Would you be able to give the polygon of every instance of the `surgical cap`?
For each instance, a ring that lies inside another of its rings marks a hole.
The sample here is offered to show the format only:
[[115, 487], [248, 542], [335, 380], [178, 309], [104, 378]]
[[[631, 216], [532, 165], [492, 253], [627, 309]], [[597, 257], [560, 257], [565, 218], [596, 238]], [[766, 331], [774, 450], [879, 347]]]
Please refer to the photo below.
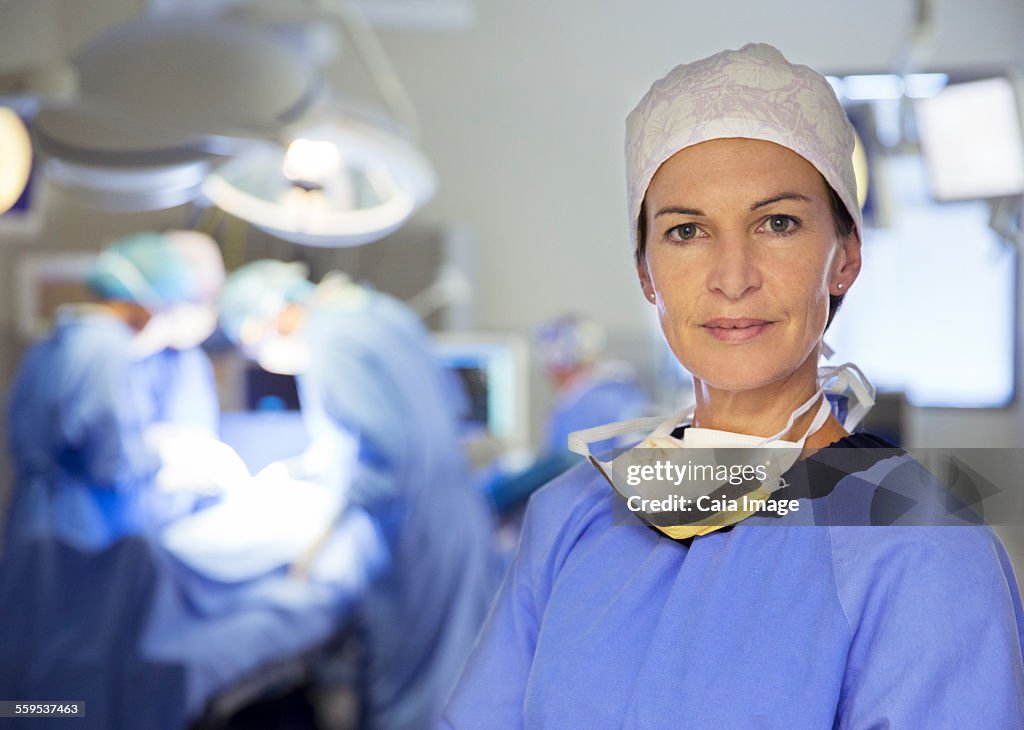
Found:
[[163, 234], [156, 232], [142, 232], [129, 235], [117, 240], [99, 254], [85, 282], [93, 292], [102, 299], [134, 302], [154, 311], [168, 308], [178, 303], [194, 299], [198, 290], [198, 283], [184, 257], [172, 246]]
[[748, 138], [772, 142], [796, 152], [816, 168], [840, 198], [860, 231], [862, 223], [852, 159], [855, 132], [826, 78], [806, 66], [790, 64], [778, 50], [768, 44], [747, 44], [742, 49], [724, 51], [692, 63], [679, 65], [654, 84], [627, 118], [626, 151], [629, 219], [633, 244], [637, 247], [639, 213], [650, 182], [661, 165], [680, 150], [708, 140], [727, 138]]
[[227, 276], [220, 300], [220, 325], [223, 332], [233, 342], [239, 345], [245, 323], [253, 319], [264, 321], [274, 318], [290, 303], [307, 301], [315, 287], [308, 279], [308, 268], [300, 262], [285, 262], [267, 259], [247, 263]]
[[164, 233], [171, 246], [182, 256], [195, 281], [196, 287], [196, 302], [211, 302], [216, 299], [224, 282], [225, 274], [223, 259], [219, 246], [208, 234], [192, 230], [171, 230]]
[[602, 327], [589, 319], [573, 314], [569, 314], [539, 325], [534, 332], [534, 338], [540, 358], [547, 368], [570, 368], [594, 363], [604, 349], [606, 337]]

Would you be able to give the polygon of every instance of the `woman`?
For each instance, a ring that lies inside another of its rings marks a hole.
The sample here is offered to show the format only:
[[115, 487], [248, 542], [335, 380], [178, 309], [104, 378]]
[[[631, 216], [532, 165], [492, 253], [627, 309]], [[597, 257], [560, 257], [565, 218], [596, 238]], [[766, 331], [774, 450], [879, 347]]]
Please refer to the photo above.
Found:
[[[860, 270], [860, 217], [851, 162], [853, 130], [825, 79], [806, 67], [790, 65], [774, 47], [750, 45], [677, 68], [652, 87], [626, 122], [629, 208], [640, 281], [676, 357], [694, 375], [695, 408], [655, 430], [645, 445], [666, 447], [772, 445], [804, 460], [783, 475], [799, 507], [784, 516], [724, 511], [697, 529], [673, 529], [627, 508], [599, 471], [583, 464], [537, 493], [529, 506], [519, 552], [446, 712], [448, 726], [457, 728], [852, 727], [1021, 727], [1024, 716], [1021, 604], [1009, 560], [991, 531], [936, 511], [942, 492], [909, 456], [871, 450], [885, 443], [869, 435], [851, 435], [826, 407], [817, 375], [823, 333]], [[881, 493], [899, 493], [908, 509], [877, 519]], [[924, 527], [870, 526], [905, 521]]]

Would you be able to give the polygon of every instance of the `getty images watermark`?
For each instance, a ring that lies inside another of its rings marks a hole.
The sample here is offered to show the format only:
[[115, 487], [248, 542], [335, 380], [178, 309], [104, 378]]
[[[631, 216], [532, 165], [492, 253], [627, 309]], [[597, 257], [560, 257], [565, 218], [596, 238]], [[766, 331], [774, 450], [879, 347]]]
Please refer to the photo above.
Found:
[[[781, 477], [770, 478], [769, 463], [746, 464], [696, 463], [691, 460], [681, 463], [677, 460], [664, 459], [646, 463], [625, 464], [625, 485], [635, 488], [642, 487], [637, 493], [626, 496], [626, 506], [631, 512], [648, 514], [665, 513], [678, 513], [698, 515], [702, 517], [723, 513], [769, 513], [783, 516], [800, 510], [799, 499], [775, 499], [763, 496], [763, 488], [770, 484], [772, 492], [787, 487], [788, 483]], [[758, 491], [729, 496], [727, 492], [716, 492], [717, 487], [744, 487], [752, 490], [761, 487]], [[657, 488], [668, 486], [678, 488], [686, 486], [686, 493], [657, 493]], [[694, 492], [711, 490], [708, 494]]]
[[789, 447], [753, 447], [749, 448], [636, 448], [606, 454], [604, 460], [593, 459], [619, 496], [613, 517], [619, 524], [643, 526], [731, 525], [741, 518], [748, 525], [909, 526], [969, 526], [983, 524], [1024, 528], [1024, 490], [1020, 476], [1024, 471], [1024, 449], [914, 449], [909, 452], [898, 448], [825, 448], [799, 460]]

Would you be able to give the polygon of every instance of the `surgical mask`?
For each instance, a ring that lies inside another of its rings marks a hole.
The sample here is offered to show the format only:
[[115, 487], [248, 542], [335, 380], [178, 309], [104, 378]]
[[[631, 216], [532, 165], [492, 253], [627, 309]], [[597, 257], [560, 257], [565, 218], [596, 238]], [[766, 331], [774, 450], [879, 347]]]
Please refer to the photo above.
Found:
[[132, 355], [138, 360], [144, 359], [159, 352], [171, 346], [174, 330], [173, 320], [168, 313], [158, 312], [152, 315], [144, 327], [134, 337], [132, 343]]
[[[628, 499], [642, 496], [631, 488], [640, 483], [623, 484], [622, 473], [642, 473], [644, 466], [653, 469], [657, 463], [680, 465], [685, 459], [691, 470], [681, 467], [672, 489], [673, 505], [697, 505], [697, 520], [677, 525], [662, 525], [640, 516], [669, 537], [682, 539], [705, 534], [743, 520], [761, 509], [746, 509], [747, 505], [763, 501], [786, 484], [782, 476], [797, 462], [807, 439], [824, 425], [830, 413], [827, 392], [855, 400], [842, 424], [851, 431], [874, 403], [874, 389], [856, 366], [846, 365], [818, 369], [819, 389], [791, 414], [785, 426], [776, 434], [764, 437], [693, 427], [687, 427], [682, 440], [671, 435], [678, 425], [693, 420], [693, 405], [668, 419], [638, 419], [575, 432], [569, 436], [569, 449], [590, 459], [620, 495]], [[610, 461], [601, 461], [591, 454], [589, 445], [613, 437], [645, 431], [653, 429], [636, 447]], [[817, 410], [809, 426], [797, 441], [782, 440], [797, 419], [816, 406]], [[707, 505], [728, 504], [728, 509], [700, 509], [701, 497]], [[709, 500], [712, 495], [726, 493], [730, 485], [734, 485], [729, 499]], [[743, 480], [731, 481], [731, 475], [746, 474]], [[712, 475], [711, 479], [694, 477], [695, 473]]]
[[187, 350], [198, 346], [208, 339], [215, 329], [217, 324], [217, 313], [216, 308], [208, 304], [184, 303], [175, 306], [170, 312], [171, 326], [171, 337], [170, 346], [179, 350]]
[[874, 386], [857, 366], [852, 363], [846, 363], [840, 366], [819, 368], [818, 377], [825, 393], [833, 395], [847, 403], [846, 413], [840, 420], [845, 430], [852, 433], [875, 404], [876, 390]]
[[310, 361], [310, 354], [304, 336], [300, 333], [284, 335], [274, 333], [263, 335], [256, 348], [256, 361], [263, 369], [276, 374], [289, 375], [299, 375], [308, 369]]

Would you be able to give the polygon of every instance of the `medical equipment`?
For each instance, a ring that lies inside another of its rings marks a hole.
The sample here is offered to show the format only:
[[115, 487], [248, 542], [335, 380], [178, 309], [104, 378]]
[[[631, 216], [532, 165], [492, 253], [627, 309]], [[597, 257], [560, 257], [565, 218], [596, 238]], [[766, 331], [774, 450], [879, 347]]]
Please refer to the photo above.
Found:
[[923, 153], [928, 166], [930, 187], [935, 199], [944, 201], [1012, 196], [1024, 193], [1024, 134], [1014, 84], [1006, 76], [949, 85], [936, 95], [916, 101], [914, 109]]
[[4, 162], [0, 170], [0, 215], [10, 209], [18, 200], [29, 181], [32, 165], [32, 157], [31, 142], [26, 127], [16, 112], [9, 108], [0, 105], [0, 157]]
[[461, 429], [466, 438], [471, 439], [484, 437], [498, 441], [511, 448], [529, 445], [530, 412], [529, 403], [529, 365], [528, 346], [525, 338], [487, 334], [436, 333], [434, 337], [434, 354], [443, 367], [456, 376], [469, 400], [468, 410], [462, 417]]

